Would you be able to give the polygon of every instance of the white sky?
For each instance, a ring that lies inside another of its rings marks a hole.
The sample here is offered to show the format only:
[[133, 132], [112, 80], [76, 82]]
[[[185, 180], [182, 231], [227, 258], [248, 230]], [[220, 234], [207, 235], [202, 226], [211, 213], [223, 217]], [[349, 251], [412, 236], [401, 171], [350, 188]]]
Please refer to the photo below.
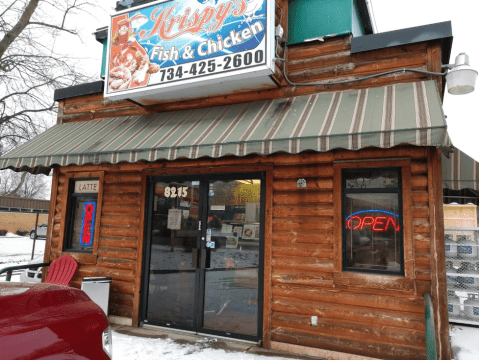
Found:
[[[470, 62], [472, 67], [479, 71], [479, 47], [474, 24], [478, 21], [479, 7], [479, 0], [458, 0], [454, 1], [438, 0], [368, 0], [373, 6], [378, 32], [382, 32], [446, 21], [451, 20], [454, 38], [450, 62], [454, 62], [456, 56], [461, 52], [466, 52], [470, 57]], [[449, 133], [454, 145], [472, 157], [479, 161], [479, 113], [479, 89], [470, 94], [458, 96], [446, 94], [444, 101], [444, 112], [447, 117]], [[72, 47], [72, 38], [68, 36], [62, 46], [76, 52], [78, 57], [84, 58], [87, 53], [89, 60], [83, 60], [86, 66], [99, 77], [101, 62], [102, 47], [90, 34], [100, 27], [109, 25], [109, 14], [113, 14], [116, 0], [101, 0], [103, 11], [100, 9], [95, 11], [96, 19], [91, 19], [79, 22], [84, 29], [83, 42]]]

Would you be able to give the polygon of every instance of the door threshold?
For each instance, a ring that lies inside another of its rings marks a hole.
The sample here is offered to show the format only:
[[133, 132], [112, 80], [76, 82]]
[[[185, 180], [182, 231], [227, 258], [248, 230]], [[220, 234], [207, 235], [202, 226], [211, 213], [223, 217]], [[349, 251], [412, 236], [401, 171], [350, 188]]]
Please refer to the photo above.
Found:
[[166, 330], [170, 332], [181, 333], [183, 333], [191, 335], [195, 335], [198, 334], [194, 331], [178, 329], [165, 326], [154, 325], [146, 324], [142, 324], [141, 327], [152, 330]]
[[198, 332], [187, 330], [177, 329], [163, 326], [144, 324], [140, 327], [151, 330], [161, 330], [174, 333], [186, 334], [192, 336], [193, 336], [224, 339], [225, 340], [233, 342], [237, 342], [254, 345], [255, 346], [261, 347], [261, 341], [254, 341], [235, 338], [231, 337], [221, 336]]
[[216, 338], [224, 339], [230, 341], [239, 342], [254, 345], [260, 347], [260, 341], [256, 341], [240, 339], [232, 337], [230, 337], [215, 335], [204, 333], [196, 333], [197, 335], [202, 336]]

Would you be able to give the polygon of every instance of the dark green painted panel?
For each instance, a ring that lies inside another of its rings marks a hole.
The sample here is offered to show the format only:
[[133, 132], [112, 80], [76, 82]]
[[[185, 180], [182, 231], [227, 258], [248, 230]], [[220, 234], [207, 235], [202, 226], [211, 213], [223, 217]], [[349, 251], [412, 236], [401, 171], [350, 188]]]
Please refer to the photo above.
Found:
[[107, 54], [107, 46], [108, 42], [106, 38], [103, 41], [103, 48], [102, 61], [101, 72], [101, 76], [104, 77], [106, 73]]
[[290, 3], [289, 8], [288, 44], [301, 43], [306, 39], [335, 34], [343, 34], [352, 31], [352, 16], [353, 0], [295, 0]]

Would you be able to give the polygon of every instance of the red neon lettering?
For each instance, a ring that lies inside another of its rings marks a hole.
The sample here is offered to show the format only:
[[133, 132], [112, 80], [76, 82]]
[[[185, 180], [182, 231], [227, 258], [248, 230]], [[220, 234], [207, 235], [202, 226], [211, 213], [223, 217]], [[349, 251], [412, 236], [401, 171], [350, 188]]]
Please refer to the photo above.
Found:
[[388, 228], [390, 223], [391, 223], [392, 227], [397, 231], [399, 231], [399, 225], [398, 225], [396, 230], [396, 225], [395, 220], [391, 217], [389, 217], [387, 221], [386, 226], [385, 228], [387, 229]]
[[[358, 229], [361, 225], [362, 220], [361, 219], [359, 216], [352, 216], [347, 222], [347, 227], [350, 229], [354, 230]], [[358, 224], [354, 227], [352, 229], [352, 222], [353, 220], [357, 220], [358, 222]]]
[[82, 241], [85, 245], [91, 242], [92, 224], [94, 208], [95, 207], [91, 204], [87, 204], [84, 209], [85, 213], [84, 218], [84, 228]]
[[399, 223], [396, 224], [395, 219], [392, 217], [378, 216], [374, 217], [370, 216], [366, 216], [362, 218], [356, 215], [349, 218], [346, 222], [346, 227], [351, 230], [358, 230], [356, 229], [362, 230], [366, 226], [371, 226], [373, 231], [380, 232], [384, 232], [388, 230], [391, 225], [393, 229], [398, 232], [400, 229]]
[[385, 222], [381, 220], [385, 220], [386, 218], [387, 217], [379, 216], [374, 219], [373, 230], [375, 231], [382, 232], [386, 231], [386, 228], [382, 228], [378, 227], [378, 226], [386, 224], [385, 223]]
[[[362, 230], [364, 227], [365, 226], [370, 226], [374, 224], [374, 218], [370, 216], [367, 216], [363, 218], [360, 229]], [[366, 222], [366, 220], [368, 220], [371, 222]]]

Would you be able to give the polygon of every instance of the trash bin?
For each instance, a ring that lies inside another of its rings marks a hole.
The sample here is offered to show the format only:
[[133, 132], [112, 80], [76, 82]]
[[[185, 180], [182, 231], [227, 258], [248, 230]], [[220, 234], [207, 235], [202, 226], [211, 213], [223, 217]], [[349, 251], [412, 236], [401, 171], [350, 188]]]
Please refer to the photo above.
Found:
[[90, 298], [94, 302], [102, 308], [106, 315], [108, 315], [109, 293], [110, 285], [111, 281], [111, 277], [87, 277], [82, 279], [82, 283], [81, 288]]

